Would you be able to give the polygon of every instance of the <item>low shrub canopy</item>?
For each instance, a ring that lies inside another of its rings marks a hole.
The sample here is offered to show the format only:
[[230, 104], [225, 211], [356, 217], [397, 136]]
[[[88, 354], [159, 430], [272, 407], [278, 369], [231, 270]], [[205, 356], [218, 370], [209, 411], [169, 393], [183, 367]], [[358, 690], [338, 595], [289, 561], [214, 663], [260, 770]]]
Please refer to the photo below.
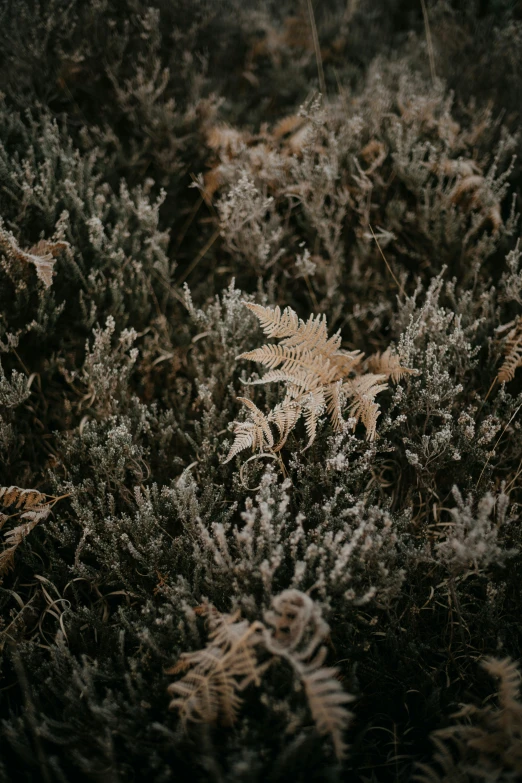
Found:
[[520, 675], [521, 617], [522, 294], [521, 199], [522, 14], [518, 2], [406, 2], [143, 0], [0, 0], [0, 607], [2, 782], [261, 781], [509, 781], [522, 776]]

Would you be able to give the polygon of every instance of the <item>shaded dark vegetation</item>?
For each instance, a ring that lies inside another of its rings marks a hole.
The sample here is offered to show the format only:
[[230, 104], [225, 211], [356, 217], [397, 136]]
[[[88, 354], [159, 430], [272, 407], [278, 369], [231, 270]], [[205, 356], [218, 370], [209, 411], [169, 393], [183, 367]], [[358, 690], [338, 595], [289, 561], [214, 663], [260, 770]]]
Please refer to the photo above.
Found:
[[[0, 2], [0, 228], [26, 252], [43, 240], [68, 243], [54, 261], [52, 286], [0, 244], [0, 486], [30, 488], [61, 499], [19, 546], [0, 586], [1, 717], [0, 781], [47, 781], [336, 781], [509, 781], [521, 774], [522, 717], [516, 691], [495, 697], [496, 675], [516, 685], [516, 669], [483, 670], [483, 660], [521, 659], [520, 545], [522, 367], [506, 383], [496, 381], [510, 334], [522, 317], [520, 217], [522, 206], [522, 5], [512, 0], [459, 2], [427, 0], [430, 47], [420, 0], [313, 2], [326, 94], [321, 88], [308, 3], [169, 0]], [[277, 384], [247, 388], [244, 384], [259, 367], [234, 358], [264, 341], [256, 320], [243, 304], [245, 299], [326, 316], [330, 335], [341, 329], [343, 348], [372, 354], [394, 345], [405, 365], [418, 371], [383, 393], [376, 441], [367, 441], [363, 426], [335, 435], [325, 415], [310, 450], [300, 422], [275, 461], [241, 455], [224, 466], [233, 437], [229, 424], [242, 415], [236, 397], [250, 395], [266, 411], [279, 401]], [[251, 622], [262, 619], [274, 596], [291, 587], [310, 593], [330, 627], [327, 663], [338, 666], [343, 687], [354, 696], [347, 757], [339, 764], [282, 662], [267, 669], [259, 688], [249, 686], [235, 726], [196, 724], [184, 729], [168, 704], [169, 669], [182, 653], [205, 647], [208, 630], [198, 608], [207, 601], [224, 613], [238, 609]], [[463, 703], [491, 711], [452, 717]], [[441, 750], [429, 735], [451, 728]]]

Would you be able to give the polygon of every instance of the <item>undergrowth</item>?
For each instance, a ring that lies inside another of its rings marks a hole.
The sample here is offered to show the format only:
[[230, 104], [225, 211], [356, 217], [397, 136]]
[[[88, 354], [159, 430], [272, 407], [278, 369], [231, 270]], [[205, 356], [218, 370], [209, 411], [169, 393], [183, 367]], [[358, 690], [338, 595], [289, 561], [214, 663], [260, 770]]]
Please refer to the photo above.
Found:
[[0, 696], [0, 781], [130, 783], [134, 781], [316, 781], [470, 783], [516, 780], [521, 775], [520, 616], [522, 429], [521, 69], [522, 11], [514, 0], [437, 0], [257, 2], [194, 0], [0, 1]]

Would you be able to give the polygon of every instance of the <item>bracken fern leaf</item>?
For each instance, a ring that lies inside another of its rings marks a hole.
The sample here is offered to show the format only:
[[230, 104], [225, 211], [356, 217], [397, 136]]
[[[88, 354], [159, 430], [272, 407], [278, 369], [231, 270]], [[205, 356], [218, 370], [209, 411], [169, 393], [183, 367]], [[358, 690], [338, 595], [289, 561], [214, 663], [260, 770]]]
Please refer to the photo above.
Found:
[[[329, 339], [325, 315], [311, 316], [305, 323], [289, 306], [285, 310], [244, 303], [257, 316], [266, 335], [280, 340], [279, 344], [269, 344], [241, 354], [235, 358], [255, 361], [267, 368], [268, 372], [260, 379], [249, 382], [254, 385], [278, 382], [286, 385], [285, 401], [265, 416], [254, 404], [239, 397], [251, 411], [251, 422], [237, 424], [235, 430], [236, 438], [225, 460], [226, 463], [244, 449], [279, 451], [300, 417], [304, 418], [308, 440], [306, 449], [312, 445], [316, 437], [318, 420], [325, 410], [336, 432], [341, 431], [344, 425], [343, 413], [348, 402], [348, 414], [365, 426], [368, 440], [374, 438], [380, 409], [375, 397], [387, 387], [387, 377], [398, 380], [411, 370], [402, 367], [397, 359], [387, 352], [379, 360], [385, 367], [382, 373], [357, 374], [363, 355], [358, 351], [349, 352], [341, 349], [341, 337], [339, 332]], [[280, 435], [276, 443], [269, 430], [270, 423], [275, 424]]]

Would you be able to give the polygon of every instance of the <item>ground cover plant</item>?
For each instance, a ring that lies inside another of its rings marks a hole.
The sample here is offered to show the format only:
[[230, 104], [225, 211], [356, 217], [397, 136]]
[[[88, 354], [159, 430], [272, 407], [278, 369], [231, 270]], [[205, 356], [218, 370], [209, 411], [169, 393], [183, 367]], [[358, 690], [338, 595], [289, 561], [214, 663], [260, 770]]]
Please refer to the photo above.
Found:
[[522, 777], [521, 599], [522, 409], [522, 135], [522, 6], [514, 0], [298, 0], [118, 0], [0, 0], [0, 782], [321, 781], [459, 783], [513, 781]]

